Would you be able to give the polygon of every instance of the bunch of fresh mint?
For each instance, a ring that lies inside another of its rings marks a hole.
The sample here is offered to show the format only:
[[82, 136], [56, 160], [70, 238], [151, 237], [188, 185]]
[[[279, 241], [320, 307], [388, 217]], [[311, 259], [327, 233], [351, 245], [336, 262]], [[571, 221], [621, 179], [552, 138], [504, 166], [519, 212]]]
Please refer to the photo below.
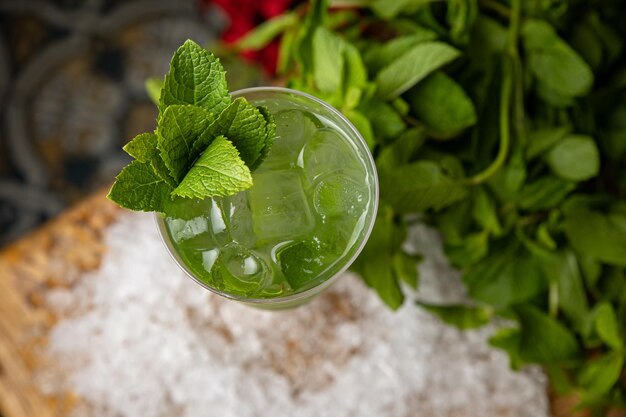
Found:
[[473, 303], [458, 305], [422, 305], [446, 322], [464, 329], [479, 327], [497, 317], [508, 319], [507, 325], [491, 337], [492, 345], [507, 351], [515, 368], [531, 362], [544, 365], [558, 394], [572, 393], [599, 415], [626, 404], [626, 378], [623, 365], [626, 355], [626, 168], [626, 10], [620, 0], [397, 0], [330, 0], [336, 8], [329, 14], [327, 1], [319, 0], [266, 22], [235, 45], [240, 49], [259, 48], [281, 35], [278, 69], [290, 87], [310, 92], [339, 108], [363, 134], [374, 154], [380, 178], [381, 196], [380, 213], [368, 244], [355, 265], [365, 280], [391, 308], [398, 308], [404, 301], [403, 283], [417, 287], [416, 257], [401, 250], [408, 224], [417, 218], [439, 228], [450, 260], [460, 271]]
[[158, 92], [158, 114], [156, 132], [139, 134], [123, 148], [135, 160], [125, 167], [117, 177], [108, 197], [119, 205], [133, 210], [165, 212], [180, 198], [200, 198], [231, 195], [249, 188], [252, 184], [251, 172], [260, 164], [272, 145], [275, 135], [275, 124], [268, 110], [262, 106], [256, 107], [250, 104], [243, 98], [232, 99], [228, 92], [224, 70], [216, 57], [212, 54], [189, 39], [176, 52], [170, 64], [170, 70]]

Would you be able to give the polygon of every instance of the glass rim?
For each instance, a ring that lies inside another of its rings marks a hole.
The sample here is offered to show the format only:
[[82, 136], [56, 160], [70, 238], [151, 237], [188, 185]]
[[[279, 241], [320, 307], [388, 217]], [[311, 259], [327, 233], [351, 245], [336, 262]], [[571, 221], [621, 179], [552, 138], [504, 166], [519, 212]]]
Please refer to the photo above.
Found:
[[304, 299], [321, 292], [337, 281], [340, 276], [348, 269], [360, 254], [370, 237], [377, 215], [379, 200], [379, 182], [375, 162], [367, 144], [361, 134], [354, 126], [341, 112], [331, 105], [312, 95], [304, 92], [284, 87], [272, 86], [260, 86], [240, 89], [231, 93], [231, 97], [238, 97], [253, 93], [265, 93], [270, 92], [296, 95], [315, 102], [330, 112], [345, 124], [352, 134], [351, 140], [357, 140], [357, 145], [365, 156], [366, 164], [369, 164], [372, 173], [373, 205], [369, 222], [365, 226], [363, 235], [358, 246], [350, 258], [345, 260], [344, 264], [331, 276], [319, 284], [304, 291], [274, 298], [256, 298], [230, 294], [211, 287], [196, 276], [181, 259], [173, 245], [166, 229], [163, 213], [153, 213], [160, 237], [171, 257], [187, 276], [204, 288], [216, 294], [232, 300], [252, 304], [265, 305], [286, 304]]

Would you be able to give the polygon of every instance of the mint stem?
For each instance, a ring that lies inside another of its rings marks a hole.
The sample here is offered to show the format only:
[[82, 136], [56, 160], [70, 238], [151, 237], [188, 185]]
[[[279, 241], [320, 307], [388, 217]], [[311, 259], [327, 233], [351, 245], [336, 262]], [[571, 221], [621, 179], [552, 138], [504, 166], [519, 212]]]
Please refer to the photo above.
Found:
[[500, 98], [500, 143], [498, 153], [493, 162], [483, 171], [471, 177], [466, 181], [470, 184], [477, 185], [484, 182], [494, 175], [504, 165], [509, 151], [510, 143], [510, 114], [511, 100], [513, 85], [513, 80], [516, 69], [514, 63], [518, 59], [517, 47], [517, 43], [519, 31], [521, 10], [521, 0], [512, 0], [511, 19], [511, 24], [508, 31], [507, 48], [508, 54], [504, 55], [502, 88]]

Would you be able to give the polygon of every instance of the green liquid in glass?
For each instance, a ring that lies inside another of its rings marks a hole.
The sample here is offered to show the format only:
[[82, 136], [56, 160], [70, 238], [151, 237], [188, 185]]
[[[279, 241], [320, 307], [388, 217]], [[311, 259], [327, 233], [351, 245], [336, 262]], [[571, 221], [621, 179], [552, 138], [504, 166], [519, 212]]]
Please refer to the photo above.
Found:
[[240, 298], [270, 299], [301, 292], [318, 285], [333, 276], [349, 262], [364, 236], [368, 220], [375, 204], [375, 189], [371, 163], [355, 143], [352, 137], [319, 110], [286, 96], [278, 96], [268, 99], [249, 100], [254, 104], [267, 106], [275, 117], [277, 128], [277, 138], [265, 161], [253, 174], [253, 186], [248, 190], [229, 197], [179, 201], [164, 222], [174, 249], [195, 277], [217, 291]]

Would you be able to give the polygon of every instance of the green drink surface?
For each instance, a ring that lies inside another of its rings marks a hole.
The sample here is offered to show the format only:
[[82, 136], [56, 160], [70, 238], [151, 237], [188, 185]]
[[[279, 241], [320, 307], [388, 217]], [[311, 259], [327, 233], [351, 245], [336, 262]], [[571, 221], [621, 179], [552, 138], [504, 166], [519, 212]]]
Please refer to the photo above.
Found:
[[222, 293], [241, 298], [276, 298], [303, 291], [316, 286], [333, 276], [348, 263], [364, 238], [367, 215], [373, 211], [374, 199], [373, 174], [369, 171], [367, 158], [354, 142], [353, 138], [320, 111], [316, 113], [309, 108], [286, 98], [256, 100], [252, 103], [266, 105], [275, 117], [277, 128], [277, 138], [266, 159], [253, 174], [253, 187], [233, 196], [199, 200], [187, 199], [177, 202], [165, 219], [165, 225], [175, 251], [193, 275], [208, 286]]

